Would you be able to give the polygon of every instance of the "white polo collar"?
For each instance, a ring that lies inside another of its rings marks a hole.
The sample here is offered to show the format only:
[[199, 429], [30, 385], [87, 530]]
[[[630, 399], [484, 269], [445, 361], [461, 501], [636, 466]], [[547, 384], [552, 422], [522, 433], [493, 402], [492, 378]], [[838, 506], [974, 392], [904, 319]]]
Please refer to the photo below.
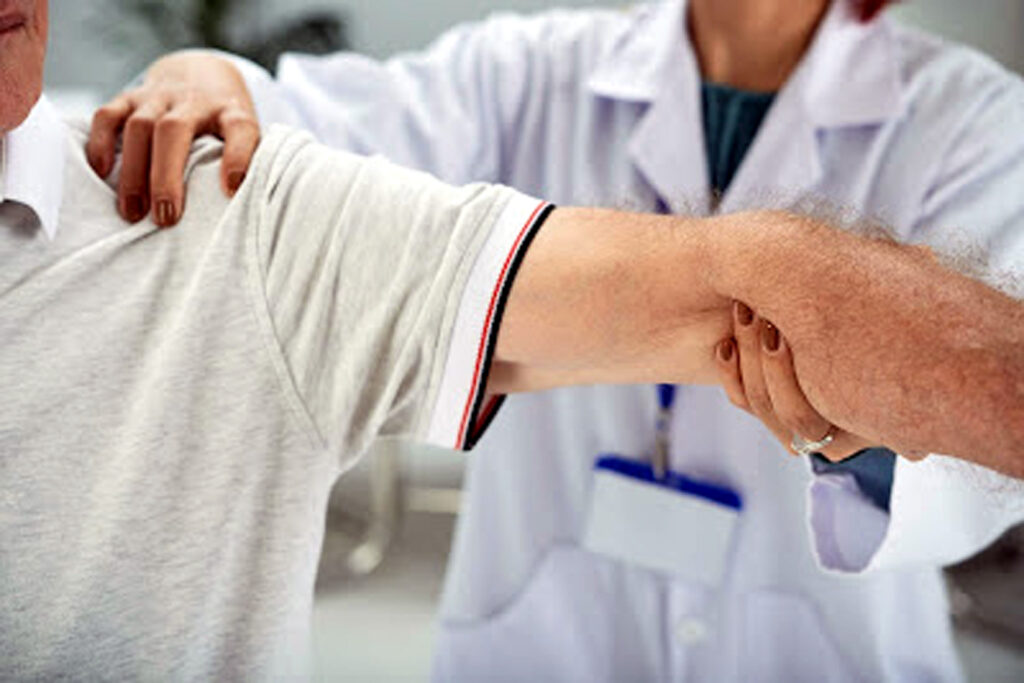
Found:
[[41, 96], [23, 123], [0, 139], [0, 201], [15, 201], [28, 207], [35, 213], [44, 232], [50, 240], [56, 238], [63, 192], [65, 153], [64, 125], [57, 112], [45, 96]]

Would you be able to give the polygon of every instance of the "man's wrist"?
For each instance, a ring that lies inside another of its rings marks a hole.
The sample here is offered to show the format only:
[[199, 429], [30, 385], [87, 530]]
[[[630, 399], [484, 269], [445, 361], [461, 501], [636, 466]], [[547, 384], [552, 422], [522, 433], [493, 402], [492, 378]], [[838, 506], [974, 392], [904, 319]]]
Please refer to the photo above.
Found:
[[711, 232], [712, 237], [711, 282], [716, 292], [725, 297], [744, 302], [787, 334], [803, 340], [810, 338], [827, 323], [827, 308], [833, 305], [831, 290], [822, 291], [834, 260], [830, 245], [843, 234], [828, 225], [807, 217], [781, 211], [751, 211], [715, 217]]
[[790, 215], [779, 212], [744, 212], [718, 216], [708, 220], [707, 239], [709, 282], [716, 292], [724, 297], [743, 301], [759, 309], [763, 304], [764, 276], [773, 273], [777, 268], [777, 264], [784, 259], [780, 247], [787, 244], [785, 232], [789, 232]]

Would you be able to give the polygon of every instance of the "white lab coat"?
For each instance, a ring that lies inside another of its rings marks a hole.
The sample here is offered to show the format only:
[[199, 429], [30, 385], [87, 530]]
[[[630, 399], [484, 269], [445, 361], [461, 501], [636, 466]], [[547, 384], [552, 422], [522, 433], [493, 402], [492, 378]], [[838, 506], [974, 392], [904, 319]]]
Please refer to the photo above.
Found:
[[[958, 680], [961, 676], [952, 641], [940, 565], [969, 556], [1024, 516], [1024, 496], [1017, 485], [980, 468], [934, 456], [921, 463], [898, 461], [889, 515], [872, 506], [847, 475], [814, 476], [807, 462], [789, 457], [760, 422], [732, 407], [718, 388], [682, 388], [673, 424], [673, 468], [731, 486], [743, 495], [745, 506], [723, 584], [716, 590], [590, 554], [579, 545], [596, 454], [612, 451], [635, 456], [650, 450], [656, 396], [651, 386], [559, 390], [510, 399], [470, 459], [467, 491], [444, 594], [435, 665], [437, 680], [615, 681], [650, 680], [732, 681]], [[328, 144], [390, 157], [453, 181], [496, 180], [565, 205], [606, 205], [641, 211], [711, 212], [702, 134], [699, 74], [684, 28], [684, 6], [677, 1], [627, 10], [554, 11], [533, 17], [506, 15], [451, 30], [426, 51], [380, 63], [352, 54], [283, 58], [276, 83], [250, 67], [245, 71], [263, 120], [284, 120], [309, 128]], [[1024, 270], [1024, 85], [982, 55], [888, 23], [858, 24], [840, 1], [829, 12], [806, 58], [777, 98], [719, 210], [800, 204], [835, 216], [868, 215], [879, 218], [902, 240], [988, 257], [994, 271]]]

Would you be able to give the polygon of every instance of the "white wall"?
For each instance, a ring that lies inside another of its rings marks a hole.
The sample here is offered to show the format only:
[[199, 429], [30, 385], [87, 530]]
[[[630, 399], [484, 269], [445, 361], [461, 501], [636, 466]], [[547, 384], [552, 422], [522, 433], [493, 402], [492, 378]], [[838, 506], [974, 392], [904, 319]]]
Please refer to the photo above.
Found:
[[[355, 48], [380, 58], [398, 51], [420, 48], [446, 28], [457, 22], [480, 18], [500, 8], [526, 12], [557, 6], [625, 5], [613, 0], [500, 0], [494, 3], [481, 0], [429, 0], [423, 3], [407, 0], [249, 0], [236, 20], [240, 33], [272, 25], [287, 17], [312, 9], [340, 9], [348, 18], [350, 37]], [[51, 36], [47, 75], [48, 87], [87, 88], [104, 93], [112, 92], [156, 54], [157, 48], [140, 36], [129, 43], [118, 44], [119, 18], [108, 0], [51, 0]], [[1011, 67], [1024, 73], [1024, 0], [908, 0], [895, 10], [898, 17], [983, 48]]]
[[1024, 0], [909, 0], [902, 3], [893, 10], [894, 15], [903, 21], [923, 27], [957, 41], [972, 45], [988, 53], [1019, 73], [1024, 73]]

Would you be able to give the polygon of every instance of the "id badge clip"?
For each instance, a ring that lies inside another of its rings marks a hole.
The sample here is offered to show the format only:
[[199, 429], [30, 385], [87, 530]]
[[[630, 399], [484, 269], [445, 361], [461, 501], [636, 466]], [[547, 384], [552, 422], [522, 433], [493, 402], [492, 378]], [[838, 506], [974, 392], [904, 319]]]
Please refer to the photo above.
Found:
[[742, 500], [738, 493], [724, 486], [694, 479], [668, 467], [667, 436], [672, 400], [659, 388], [662, 410], [659, 416], [655, 450], [648, 462], [612, 454], [601, 455], [595, 463], [590, 508], [584, 530], [583, 545], [588, 550], [634, 565], [714, 587], [720, 583], [726, 566], [735, 527], [742, 509]]

